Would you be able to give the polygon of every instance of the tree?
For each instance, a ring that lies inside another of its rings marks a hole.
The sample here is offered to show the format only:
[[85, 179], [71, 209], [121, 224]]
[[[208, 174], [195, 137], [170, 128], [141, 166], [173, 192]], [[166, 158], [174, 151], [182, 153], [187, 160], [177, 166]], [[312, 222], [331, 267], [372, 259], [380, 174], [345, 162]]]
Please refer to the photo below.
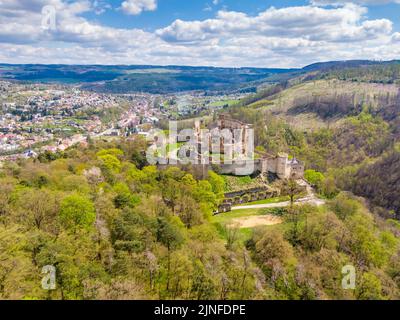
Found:
[[99, 157], [99, 158], [102, 162], [102, 166], [109, 171], [114, 173], [118, 173], [119, 172], [121, 168], [121, 164], [120, 160], [116, 157], [112, 155], [108, 154], [100, 156]]
[[192, 263], [188, 254], [186, 250], [182, 249], [172, 252], [170, 260], [171, 262], [169, 274], [169, 290], [171, 299], [176, 299], [179, 297], [184, 297], [184, 294], [190, 292], [190, 286], [193, 269]]
[[90, 200], [83, 196], [77, 194], [73, 194], [66, 197], [62, 200], [59, 214], [59, 219], [61, 223], [65, 228], [73, 230], [77, 228], [89, 228], [93, 225], [96, 218], [95, 210], [93, 204]]
[[339, 192], [339, 190], [337, 189], [335, 181], [333, 177], [327, 177], [326, 179], [325, 177], [322, 187], [322, 192], [327, 198], [331, 199], [335, 197]]
[[193, 191], [193, 198], [200, 203], [200, 207], [204, 208], [205, 213], [211, 214], [217, 207], [218, 202], [217, 201], [217, 197], [215, 193], [213, 191], [212, 186], [209, 182], [205, 180], [202, 180], [197, 183], [197, 185]]
[[147, 241], [151, 241], [152, 239], [146, 227], [144, 219], [141, 215], [134, 210], [127, 208], [125, 208], [121, 214], [113, 221], [111, 230], [112, 240], [115, 249], [130, 252], [128, 253], [136, 252], [140, 252], [144, 251]]
[[107, 278], [107, 274], [99, 258], [99, 247], [93, 241], [94, 234], [89, 230], [81, 229], [77, 229], [73, 235], [69, 232], [61, 231], [59, 235], [52, 241], [48, 241], [40, 248], [40, 252], [37, 255], [38, 266], [53, 265], [56, 269], [56, 277], [57, 287], [56, 291], [51, 293], [59, 299], [63, 299], [72, 300], [85, 298], [85, 281], [92, 280], [101, 282], [105, 282]]
[[194, 294], [194, 298], [198, 300], [202, 300], [211, 299], [215, 297], [216, 291], [216, 287], [214, 283], [209, 274], [206, 270], [202, 262], [197, 258], [194, 263], [193, 279], [192, 292]]
[[16, 182], [11, 179], [1, 179], [0, 182], [0, 222], [4, 222], [6, 218], [6, 217], [10, 212], [10, 202], [12, 194], [12, 193], [15, 187], [15, 183]]
[[216, 196], [218, 201], [219, 201], [224, 198], [225, 186], [225, 180], [221, 176], [216, 173], [212, 171], [209, 171], [208, 174], [208, 180], [211, 185], [212, 189], [212, 190]]
[[164, 218], [165, 217], [158, 217], [157, 220], [157, 232], [156, 230], [157, 241], [161, 242], [165, 246], [166, 246], [168, 250], [172, 250], [178, 247], [183, 242], [184, 238], [181, 232], [181, 229], [176, 221], [176, 220]]
[[203, 221], [203, 215], [200, 209], [199, 204], [194, 198], [189, 195], [183, 195], [178, 198], [176, 209], [177, 214], [188, 229], [189, 228], [201, 224]]
[[376, 232], [376, 228], [374, 225], [372, 218], [364, 214], [356, 214], [356, 215], [349, 217], [346, 222], [351, 236], [347, 241], [347, 245], [351, 250], [359, 266], [374, 267], [380, 268], [388, 262], [390, 255], [385, 249]]
[[33, 262], [33, 260], [29, 253], [28, 247], [30, 244], [30, 236], [33, 234], [24, 233], [22, 229], [18, 226], [9, 226], [5, 227], [0, 225], [0, 300], [8, 299], [15, 300], [22, 299], [25, 297], [29, 297], [43, 299], [46, 297], [40, 287], [40, 274], [37, 267]]
[[132, 194], [131, 193], [129, 188], [126, 184], [122, 183], [117, 183], [113, 188], [113, 189], [116, 193], [116, 195], [114, 199], [114, 203], [116, 208], [122, 208], [127, 206], [129, 207], [133, 207], [140, 202], [140, 198], [139, 197]]
[[314, 170], [306, 170], [304, 174], [304, 178], [313, 186], [320, 192], [322, 188], [325, 178], [323, 174]]
[[281, 232], [276, 231], [272, 230], [273, 231], [266, 231], [264, 235], [256, 244], [256, 254], [258, 259], [263, 265], [268, 266], [272, 266], [275, 260], [284, 263], [293, 257], [293, 251], [292, 247], [283, 237]]
[[306, 218], [307, 222], [299, 232], [299, 240], [303, 248], [310, 251], [315, 252], [319, 252], [322, 248], [329, 249], [336, 249], [337, 245], [337, 238], [339, 238], [339, 234], [344, 227], [342, 222], [336, 217], [336, 215], [330, 212], [324, 213], [317, 212], [313, 212], [308, 216], [308, 214]]
[[147, 165], [147, 161], [145, 152], [136, 150], [135, 149], [132, 153], [132, 157], [131, 158], [134, 164], [140, 169]]
[[380, 280], [373, 273], [367, 272], [362, 275], [361, 280], [357, 287], [356, 288], [356, 298], [359, 300], [381, 300], [383, 299], [382, 292], [382, 285]]
[[167, 277], [166, 290], [169, 290], [170, 279], [171, 259], [171, 250], [179, 247], [183, 241], [183, 236], [179, 228], [174, 220], [168, 221], [166, 218], [160, 217], [157, 220], [157, 241], [161, 242], [165, 246], [166, 246], [168, 251], [167, 258]]
[[290, 202], [292, 208], [294, 204], [294, 199], [296, 195], [297, 195], [303, 191], [303, 189], [294, 179], [290, 179], [285, 181], [282, 190], [283, 188], [283, 193], [288, 195], [290, 198]]
[[121, 150], [116, 148], [113, 148], [109, 149], [104, 149], [98, 152], [97, 155], [99, 157], [101, 157], [107, 155], [111, 155], [115, 157], [119, 157], [123, 156], [124, 152]]
[[352, 199], [347, 195], [344, 193], [340, 193], [335, 199], [331, 201], [330, 206], [330, 207], [336, 214], [341, 220], [345, 220], [348, 217], [352, 216], [357, 213], [360, 209], [360, 205], [356, 200]]
[[233, 249], [236, 242], [238, 241], [239, 237], [240, 230], [238, 225], [230, 226], [232, 225], [224, 225], [223, 228], [225, 234], [227, 239], [227, 243], [226, 246], [228, 250], [232, 250]]
[[27, 225], [36, 227], [36, 228], [49, 231], [54, 231], [54, 224], [55, 218], [59, 209], [58, 195], [54, 192], [46, 189], [37, 190], [33, 189], [28, 189], [22, 191], [19, 196], [16, 205], [22, 209], [19, 214]]

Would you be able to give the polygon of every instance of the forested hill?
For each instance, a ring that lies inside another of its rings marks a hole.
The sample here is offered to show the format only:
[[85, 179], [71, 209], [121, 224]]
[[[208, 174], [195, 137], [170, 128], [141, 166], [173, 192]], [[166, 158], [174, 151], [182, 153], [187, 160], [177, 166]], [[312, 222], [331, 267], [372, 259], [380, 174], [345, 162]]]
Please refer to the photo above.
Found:
[[82, 85], [83, 89], [94, 90], [101, 92], [114, 93], [145, 92], [150, 93], [169, 93], [198, 90], [216, 92], [255, 91], [259, 82], [274, 81], [274, 77], [280, 79], [280, 75], [289, 74], [299, 71], [295, 69], [239, 68], [198, 67], [174, 66], [158, 66], [136, 65], [132, 66], [72, 65], [14, 65], [0, 64], [0, 79], [14, 80], [28, 82], [39, 82], [69, 84]]
[[256, 144], [270, 152], [285, 151], [305, 159], [308, 168], [323, 173], [331, 188], [351, 191], [370, 200], [377, 210], [400, 217], [400, 180], [398, 174], [398, 161], [400, 138], [400, 64], [396, 61], [384, 63], [370, 63], [362, 62], [344, 63], [343, 67], [338, 68], [336, 64], [317, 65], [309, 68], [312, 72], [300, 76], [284, 84], [272, 86], [249, 97], [230, 109], [233, 116], [256, 124]]
[[[318, 207], [306, 205], [270, 212], [282, 220], [282, 224], [240, 230], [233, 224], [224, 222], [224, 217], [212, 216], [215, 207], [221, 202], [225, 188], [225, 179], [211, 171], [206, 179], [197, 179], [189, 166], [184, 170], [173, 167], [163, 171], [146, 164], [143, 154], [148, 145], [139, 139], [134, 141], [90, 142], [87, 147], [77, 146], [56, 154], [48, 153], [40, 154], [38, 158], [4, 163], [0, 171], [0, 299], [288, 299], [400, 299], [400, 280], [398, 271], [400, 267], [399, 242], [400, 224], [393, 220], [383, 220], [370, 212], [361, 199], [329, 188], [329, 184], [324, 184], [322, 190], [331, 197], [326, 206]], [[342, 268], [347, 265], [353, 265], [357, 273], [357, 286], [355, 290], [347, 290], [342, 287]], [[56, 270], [56, 290], [42, 289], [42, 266], [53, 266]]]
[[391, 62], [370, 63], [366, 62], [350, 63], [342, 63], [331, 65], [326, 65], [325, 67], [317, 68], [311, 67], [310, 70], [316, 69], [320, 71], [317, 76], [317, 78], [330, 79], [336, 78], [337, 79], [349, 81], [377, 83], [391, 84], [393, 83], [400, 84], [400, 61], [389, 61]]
[[131, 66], [114, 65], [37, 65], [33, 64], [21, 65], [0, 64], [0, 79], [30, 82], [39, 82], [81, 85], [85, 89], [111, 93], [129, 93], [136, 92], [159, 93], [169, 93], [198, 90], [206, 91], [211, 93], [224, 92], [255, 92], [258, 88], [270, 84], [290, 81], [300, 76], [315, 78], [336, 78], [348, 80], [361, 80], [388, 83], [392, 83], [398, 77], [399, 61], [393, 61], [385, 62], [359, 60], [354, 61], [340, 61], [317, 63], [298, 69], [260, 68], [231, 68], [209, 67], [135, 65]]

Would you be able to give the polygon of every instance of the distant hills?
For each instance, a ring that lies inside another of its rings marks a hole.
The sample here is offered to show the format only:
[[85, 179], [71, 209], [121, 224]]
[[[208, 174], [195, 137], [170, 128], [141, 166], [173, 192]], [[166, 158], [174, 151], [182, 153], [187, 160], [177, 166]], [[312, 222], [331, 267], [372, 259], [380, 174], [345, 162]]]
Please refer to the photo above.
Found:
[[400, 60], [384, 61], [361, 60], [350, 60], [346, 61], [339, 61], [321, 62], [312, 64], [307, 66], [302, 69], [304, 71], [315, 71], [340, 69], [351, 68], [357, 68], [375, 66], [380, 66], [396, 64], [400, 64]]
[[400, 61], [388, 61], [384, 62], [363, 60], [354, 60], [352, 61], [337, 61], [316, 63], [300, 69], [258, 68], [231, 68], [209, 67], [137, 65], [132, 66], [118, 65], [51, 65], [29, 64], [0, 64], [0, 79], [29, 82], [55, 83], [80, 85], [85, 89], [109, 93], [124, 93], [145, 92], [157, 94], [161, 94], [188, 91], [195, 91], [199, 90], [212, 93], [223, 92], [255, 92], [259, 86], [271, 83], [280, 83], [308, 73], [318, 73], [356, 68], [373, 67], [383, 67], [389, 65], [400, 65]]
[[31, 64], [21, 65], [0, 64], [0, 78], [3, 79], [30, 82], [37, 82], [71, 84], [81, 84], [83, 88], [104, 92], [115, 93], [143, 92], [154, 93], [166, 93], [197, 90], [210, 91], [255, 91], [258, 82], [267, 81], [271, 76], [296, 72], [297, 69], [238, 68], [198, 67], [172, 66], [148, 66], [144, 65], [126, 66], [74, 65], [35, 65]]

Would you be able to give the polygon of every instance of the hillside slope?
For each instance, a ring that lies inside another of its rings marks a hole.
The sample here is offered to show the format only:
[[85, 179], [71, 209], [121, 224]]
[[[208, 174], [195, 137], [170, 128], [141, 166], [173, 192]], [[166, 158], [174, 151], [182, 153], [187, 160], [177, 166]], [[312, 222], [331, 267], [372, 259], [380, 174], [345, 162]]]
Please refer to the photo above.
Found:
[[[400, 189], [400, 180], [396, 179], [396, 164], [387, 155], [392, 153], [396, 145], [400, 140], [400, 86], [394, 83], [388, 84], [362, 81], [331, 79], [318, 79], [310, 80], [306, 76], [297, 79], [289, 85], [271, 88], [254, 96], [233, 107], [229, 111], [233, 117], [255, 124], [256, 136], [256, 145], [268, 152], [286, 151], [303, 159], [306, 163], [307, 168], [321, 171], [329, 177], [328, 181], [333, 180], [338, 187], [368, 198], [372, 204], [392, 210], [400, 217], [400, 204], [394, 200]], [[371, 74], [371, 79], [376, 79], [381, 73]], [[334, 72], [345, 71], [339, 69]]]
[[[400, 299], [400, 282], [398, 270], [400, 264], [399, 247], [400, 226], [392, 221], [384, 221], [371, 214], [361, 200], [342, 193], [323, 207], [297, 206], [277, 212], [283, 223], [278, 225], [239, 230], [234, 227], [214, 220], [210, 217], [224, 190], [224, 179], [211, 171], [207, 180], [196, 180], [191, 172], [172, 167], [162, 172], [151, 166], [143, 166], [141, 155], [147, 145], [137, 141], [98, 142], [87, 147], [76, 147], [55, 155], [41, 154], [38, 159], [6, 163], [0, 171], [0, 299], [245, 299]], [[349, 264], [355, 266], [358, 281], [356, 290], [345, 290], [342, 286], [342, 268]], [[56, 267], [56, 289], [50, 291], [41, 288], [42, 266]], [[237, 236], [245, 233], [246, 239]]]

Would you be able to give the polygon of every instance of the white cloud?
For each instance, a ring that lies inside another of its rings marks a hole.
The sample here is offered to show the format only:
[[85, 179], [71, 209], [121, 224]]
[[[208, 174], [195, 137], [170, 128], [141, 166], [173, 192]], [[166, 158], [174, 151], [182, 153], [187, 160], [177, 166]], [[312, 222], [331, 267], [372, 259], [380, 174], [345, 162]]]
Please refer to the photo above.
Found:
[[339, 8], [329, 9], [317, 7], [292, 7], [280, 9], [271, 8], [254, 17], [238, 12], [219, 11], [215, 19], [210, 19], [202, 21], [187, 21], [177, 20], [167, 27], [157, 30], [156, 34], [166, 41], [173, 42], [190, 42], [207, 41], [214, 38], [222, 39], [228, 37], [250, 37], [254, 35], [261, 35], [265, 37], [300, 38], [317, 41], [333, 41], [341, 42], [370, 40], [390, 33], [392, 29], [392, 22], [386, 19], [362, 21], [367, 12], [366, 8], [349, 4]]
[[311, 0], [310, 2], [315, 5], [342, 5], [348, 3], [358, 4], [363, 5], [382, 5], [391, 3], [395, 3], [399, 4], [400, 0]]
[[157, 4], [156, 0], [125, 0], [121, 5], [122, 10], [127, 14], [136, 15], [140, 14], [144, 11], [153, 11], [157, 9]]
[[107, 11], [107, 10], [111, 10], [112, 8], [111, 4], [110, 4], [103, 0], [94, 0], [92, 4], [92, 6], [94, 10], [95, 14], [100, 15]]
[[392, 35], [392, 40], [395, 42], [400, 42], [400, 32], [397, 32]]
[[[76, 63], [121, 64], [173, 64], [196, 65], [275, 67], [298, 67], [318, 61], [349, 59], [391, 59], [398, 58], [400, 51], [400, 34], [393, 31], [392, 21], [385, 19], [368, 19], [368, 9], [359, 5], [349, 4], [336, 7], [303, 6], [282, 8], [271, 8], [253, 16], [241, 12], [227, 11], [219, 11], [214, 18], [200, 21], [189, 21], [177, 20], [169, 25], [154, 32], [150, 32], [139, 29], [116, 28], [93, 22], [83, 17], [83, 13], [98, 9], [93, 1], [81, 0], [73, 2], [62, 0], [1, 0], [0, 5], [0, 62], [21, 63]], [[41, 25], [41, 8], [46, 5], [51, 5], [56, 8], [57, 22], [55, 30], [42, 30]]]

